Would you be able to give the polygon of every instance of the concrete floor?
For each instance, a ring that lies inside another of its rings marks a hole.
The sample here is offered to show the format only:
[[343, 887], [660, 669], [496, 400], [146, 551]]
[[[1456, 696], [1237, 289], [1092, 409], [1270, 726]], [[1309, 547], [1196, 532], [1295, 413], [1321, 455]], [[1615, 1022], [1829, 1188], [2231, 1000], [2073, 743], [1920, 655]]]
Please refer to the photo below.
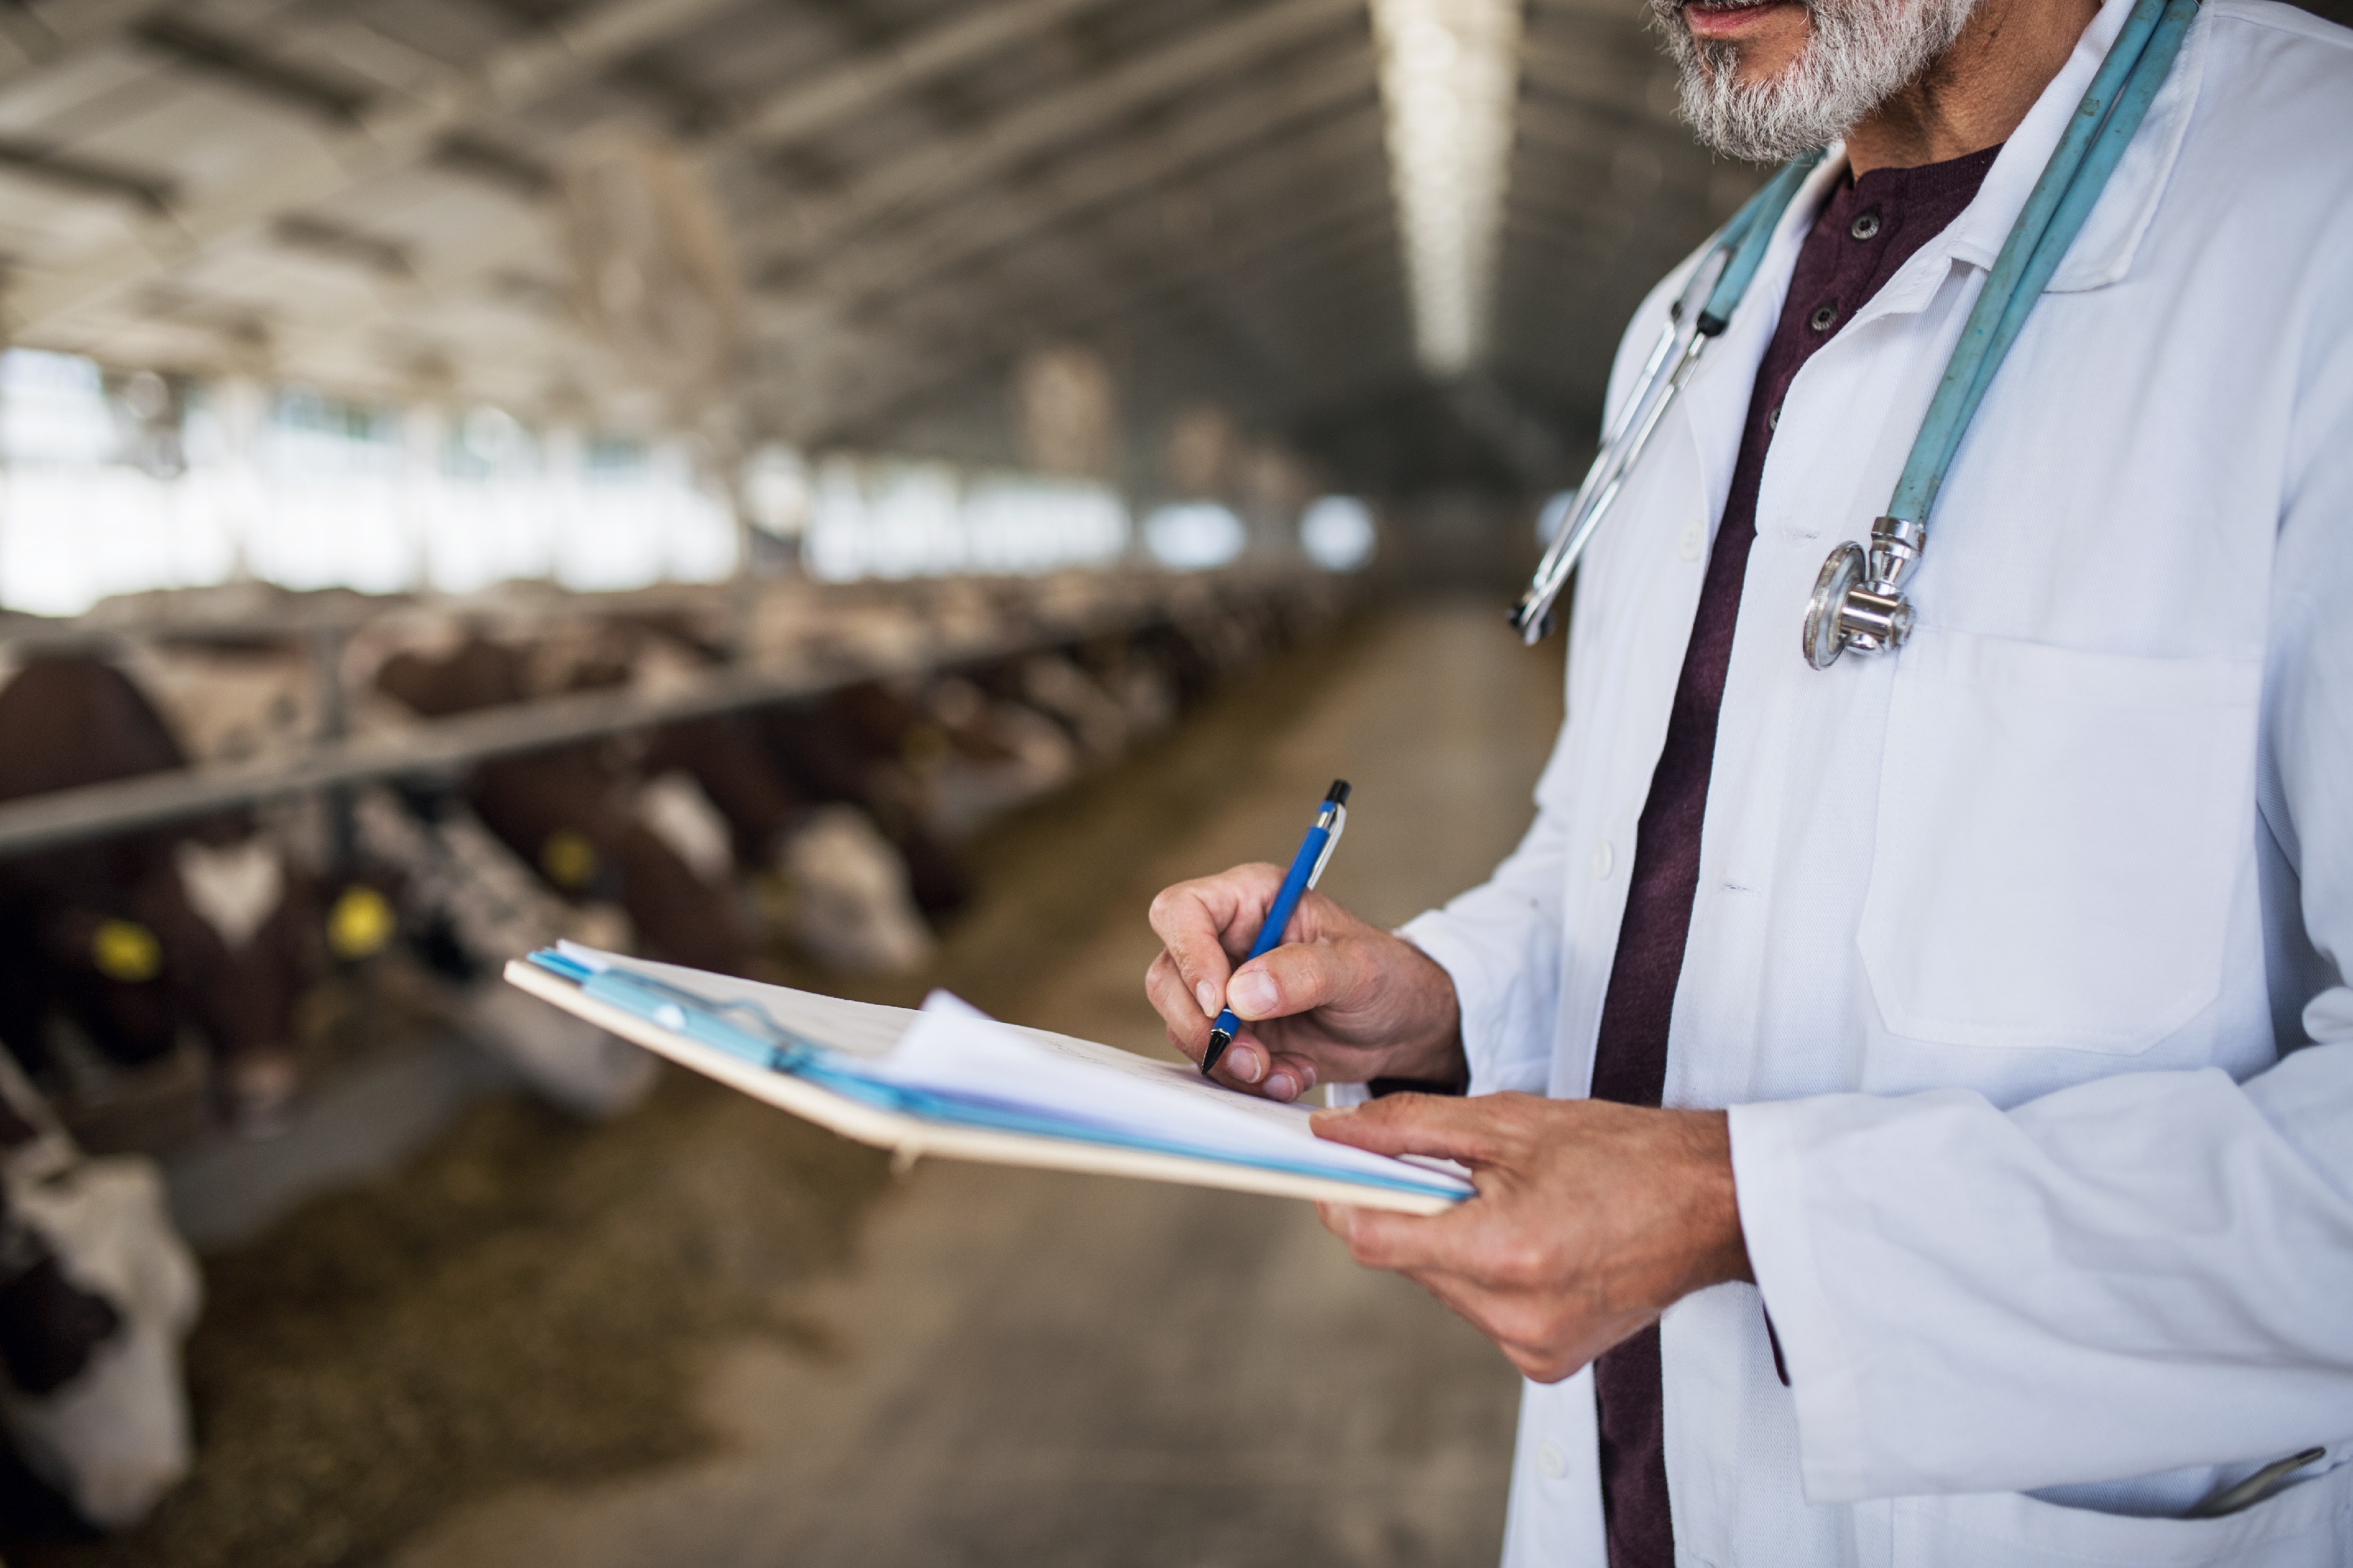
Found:
[[[1465, 1563], [1492, 1560], [1499, 1541], [1515, 1380], [1491, 1347], [1408, 1283], [1355, 1269], [1304, 1205], [1148, 1184], [926, 1163], [873, 1214], [854, 1267], [797, 1300], [833, 1346], [825, 1357], [757, 1339], [715, 1348], [698, 1404], [723, 1441], [707, 1458], [578, 1490], [523, 1487], [461, 1508], [406, 1544], [401, 1568], [649, 1568], [654, 1564], [1165, 1564]], [[1357, 787], [1350, 834], [1325, 886], [1371, 919], [1395, 922], [1479, 878], [1525, 826], [1529, 791], [1559, 718], [1556, 655], [1518, 649], [1492, 605], [1476, 602], [1386, 616], [1318, 674], [1287, 730], [1236, 761], [1218, 803], [1165, 841], [1128, 820], [1126, 857], [1103, 857], [1094, 934], [1069, 952], [1005, 952], [1018, 971], [989, 1001], [1018, 1020], [1151, 1049], [1158, 1031], [1138, 984], [1155, 946], [1140, 916], [1152, 889], [1184, 874], [1288, 853], [1315, 797], [1335, 773]]]

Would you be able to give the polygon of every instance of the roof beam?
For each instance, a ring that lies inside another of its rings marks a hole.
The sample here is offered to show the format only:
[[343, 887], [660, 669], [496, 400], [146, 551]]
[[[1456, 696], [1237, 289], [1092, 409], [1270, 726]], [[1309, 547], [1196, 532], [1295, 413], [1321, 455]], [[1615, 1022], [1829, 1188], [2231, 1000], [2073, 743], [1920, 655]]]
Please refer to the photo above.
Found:
[[[849, 429], [871, 429], [890, 417], [892, 410], [936, 395], [941, 389], [1012, 357], [1024, 344], [1043, 335], [1029, 323], [1035, 300], [1007, 300], [975, 319], [987, 323], [963, 343], [944, 343], [936, 335], [926, 339], [926, 351], [898, 361], [894, 374], [871, 376], [882, 384], [879, 389], [841, 387], [842, 400], [812, 436], [818, 446]], [[1198, 285], [1191, 279], [1162, 277], [1147, 289], [1116, 291], [1078, 312], [1061, 311], [1052, 324], [1056, 334], [1082, 336], [1147, 310], [1157, 309]], [[1377, 238], [1394, 271], [1394, 228], [1380, 224], [1344, 235], [1345, 243], [1332, 247], [1324, 260], [1352, 254]], [[1395, 279], [1392, 274], [1371, 269], [1346, 277], [1346, 288], [1331, 291], [1329, 298], [1356, 303], [1356, 291]], [[1282, 257], [1286, 268], [1294, 268], [1319, 252], [1303, 245]], [[1274, 286], [1272, 276], [1261, 276], [1250, 286], [1262, 290]]]
[[[1564, 200], [1589, 199], [1625, 213], [1640, 211], [1655, 217], [1663, 212], [1710, 211], [1712, 167], [1701, 153], [1674, 146], [1657, 148], [1647, 141], [1630, 149], [1620, 137], [1615, 154], [1609, 151], [1609, 142], [1586, 133], [1558, 110], [1523, 103], [1519, 126], [1525, 148], [1542, 153], [1551, 178], [1514, 181], [1514, 206], [1529, 198], [1558, 209]], [[1662, 153], [1646, 169], [1636, 158], [1645, 149]], [[1523, 184], [1532, 184], [1535, 190], [1522, 193]]]
[[[862, 354], [828, 380], [826, 406], [808, 426], [812, 445], [839, 444], [852, 431], [868, 431], [907, 405], [922, 402], [962, 377], [1009, 363], [1024, 348], [1041, 341], [1086, 335], [1087, 326], [1105, 310], [1072, 312], [1073, 299], [1103, 297], [1106, 281], [1102, 267], [1083, 264], [1050, 280], [1029, 274], [1028, 289], [1008, 289], [986, 311], [955, 313], [931, 331], [909, 335], [898, 354]], [[1192, 351], [1206, 335], [1225, 340], [1219, 360], [1259, 364], [1244, 379], [1253, 393], [1279, 378], [1288, 368], [1267, 359], [1263, 349], [1197, 294], [1180, 304], [1195, 325], [1184, 334], [1184, 347]]]
[[[952, 316], [923, 310], [902, 290], [898, 298], [910, 300], [892, 317], [860, 328], [839, 321], [816, 322], [797, 345], [780, 345], [796, 362], [784, 375], [842, 396], [855, 380], [873, 374], [880, 363], [924, 363], [924, 356], [882, 353], [877, 340], [886, 337], [923, 342], [934, 357], [957, 361], [955, 326], [965, 320], [1002, 321], [1018, 299], [1026, 310], [1042, 287], [1062, 298], [1061, 274], [1027, 261], [1018, 268], [997, 267], [993, 275], [1011, 287], [1002, 294], [990, 287], [990, 274], [967, 265], [956, 279]], [[1283, 158], [1267, 163], [1292, 176], [1282, 190], [1300, 182], [1303, 163], [1311, 178], [1345, 156], [1381, 155], [1377, 110], [1364, 117], [1328, 121], [1282, 143]], [[1136, 295], [1136, 279], [1156, 299], [1179, 291], [1168, 287], [1170, 252], [1165, 246], [1120, 261], [1114, 270], [1124, 283], [1095, 282], [1094, 294], [1116, 300]], [[1148, 181], [1138, 178], [1124, 190], [1126, 213], [1134, 213], [1139, 199], [1161, 193], [1168, 174]], [[1374, 198], [1359, 201], [1360, 211], [1386, 216], [1390, 205], [1385, 179], [1374, 183]], [[1237, 253], [1229, 245], [1205, 258], [1231, 271]], [[1029, 238], [1050, 237], [1068, 243], [1067, 231], [1030, 232]], [[1013, 352], [992, 339], [981, 350], [984, 355]], [[1266, 205], [1262, 191], [1250, 205]], [[1206, 276], [1198, 287], [1213, 286]]]
[[831, 248], [855, 230], [891, 215], [927, 205], [1066, 144], [1124, 113], [1175, 95], [1268, 54], [1300, 44], [1351, 17], [1366, 27], [1363, 0], [1272, 0], [1240, 19], [1208, 27], [971, 130], [963, 136], [926, 142], [836, 193], [797, 205], [754, 232], [746, 247], [754, 273], [782, 257]]
[[[1089, 226], [1108, 226], [1152, 220], [1154, 203], [1188, 190], [1199, 196], [1213, 217], [1243, 226], [1208, 253], [1229, 272], [1247, 265], [1269, 234], [1285, 234], [1309, 226], [1334, 205], [1326, 199], [1341, 165], [1351, 161], [1372, 166], [1357, 171], [1363, 177], [1349, 187], [1353, 203], [1385, 212], [1393, 210], [1378, 106], [1368, 100], [1361, 113], [1325, 114], [1310, 127], [1288, 124], [1273, 133], [1226, 148], [1211, 159], [1126, 184], [1109, 199], [1059, 216], [1050, 224], [1025, 230], [989, 254], [1008, 264], [1040, 243], [1056, 243]], [[1258, 209], [1273, 209], [1286, 221], [1269, 227], [1249, 222]], [[1233, 186], [1208, 183], [1228, 168], [1253, 177]], [[1252, 151], [1271, 154], [1252, 163]]]
[[[1314, 217], [1240, 232], [1240, 238], [1191, 258], [1113, 231], [1117, 223], [1152, 217], [1145, 204], [1183, 175], [1175, 168], [1136, 165], [1131, 146], [1112, 155], [1116, 198], [1018, 234], [1010, 243], [959, 258], [952, 303], [944, 306], [906, 287], [868, 302], [889, 314], [850, 321], [834, 314], [803, 321], [803, 330], [770, 343], [789, 360], [761, 375], [772, 393], [778, 384], [820, 389], [827, 402], [783, 423], [802, 439], [868, 425], [878, 391], [889, 407], [921, 399], [975, 363], [993, 363], [1041, 337], [1069, 334], [1071, 299], [1096, 302], [1086, 321], [1124, 319], [1136, 313], [1126, 303], [1145, 293], [1163, 309], [1181, 300], [1205, 327], [1223, 336], [1241, 330], [1245, 357], [1271, 359], [1293, 376], [1299, 374], [1296, 346], [1238, 304], [1229, 280], [1236, 268], [1279, 253], [1284, 242], [1313, 242], [1335, 211], [1324, 188], [1306, 189], [1345, 158], [1382, 158], [1378, 110], [1368, 103], [1366, 114], [1329, 120], [1283, 137], [1264, 165], [1282, 180], [1252, 179], [1240, 197], [1229, 193], [1215, 206], [1296, 211], [1303, 195]], [[1386, 223], [1390, 206], [1386, 179], [1374, 177], [1344, 215]], [[1295, 108], [1314, 101], [1293, 82], [1272, 92]], [[1273, 138], [1258, 133], [1218, 153], [1221, 160], [1241, 147], [1266, 146]], [[1058, 248], [1050, 262], [1029, 248], [1050, 239]], [[1358, 61], [1356, 81], [1368, 87], [1370, 63]], [[1172, 277], [1171, 266], [1187, 260], [1203, 263]], [[1109, 265], [1081, 258], [1087, 250], [1110, 257]], [[1222, 101], [1217, 118], [1240, 123]], [[1080, 224], [1101, 224], [1081, 242]], [[1007, 204], [1010, 195], [999, 192], [991, 205]]]
[[[726, 4], [728, 0], [610, 0], [583, 19], [501, 51], [469, 79], [452, 75], [432, 97], [443, 110], [429, 124], [398, 123], [374, 146], [362, 145], [342, 177], [317, 177], [332, 158], [308, 171], [267, 171], [244, 188], [209, 198], [197, 213], [167, 212], [169, 187], [127, 176], [106, 183], [110, 190], [142, 199], [155, 216], [137, 240], [76, 266], [63, 278], [24, 277], [1, 307], [16, 332], [37, 334], [44, 321], [164, 272], [199, 248], [247, 229], [268, 235], [282, 218], [349, 184], [425, 155], [454, 171], [486, 178], [525, 201], [537, 201], [553, 190], [552, 171], [473, 132], [474, 122], [516, 110], [629, 56]], [[1037, 30], [1105, 0], [999, 0], [794, 83], [717, 126], [696, 142], [705, 152], [791, 140], [1035, 36]], [[449, 291], [503, 265], [537, 230], [526, 223], [448, 251], [412, 257], [412, 288]], [[37, 172], [61, 178], [88, 173], [51, 163]], [[150, 7], [118, 5], [123, 26]], [[81, 0], [83, 9], [103, 10], [105, 0]]]
[[273, 228], [273, 237], [280, 245], [350, 261], [373, 273], [394, 278], [406, 278], [413, 274], [413, 263], [406, 247], [394, 241], [380, 238], [345, 226], [312, 216], [297, 215], [280, 219]]
[[761, 150], [801, 139], [845, 121], [888, 98], [920, 88], [990, 54], [1032, 39], [1035, 34], [1075, 13], [1103, 4], [1105, 0], [996, 0], [966, 8], [951, 20], [899, 41], [884, 44], [844, 65], [823, 69], [811, 80], [791, 82], [745, 110], [717, 141]]
[[168, 211], [173, 184], [115, 165], [54, 152], [37, 144], [10, 138], [0, 138], [0, 167], [38, 181], [87, 195], [128, 201], [153, 215]]
[[1556, 91], [1542, 82], [1526, 82], [1518, 109], [1517, 121], [1523, 125], [1541, 117], [1554, 127], [1554, 142], [1566, 145], [1581, 144], [1598, 156], [1612, 143], [1622, 144], [1631, 138], [1659, 152], [1664, 159], [1705, 164], [1709, 157], [1680, 127], [1638, 110], [1630, 110], [1577, 94]]
[[559, 20], [540, 34], [493, 51], [474, 68], [450, 71], [427, 92], [385, 107], [371, 103], [357, 110], [351, 126], [327, 135], [322, 147], [171, 205], [169, 215], [139, 225], [135, 233], [52, 269], [26, 269], [3, 300], [10, 337], [27, 340], [69, 310], [102, 301], [227, 237], [260, 230], [309, 203], [336, 194], [368, 175], [398, 167], [429, 153], [444, 136], [472, 121], [518, 109], [554, 92], [736, 0], [602, 0], [575, 19]]
[[[1185, 182], [1216, 211], [1236, 213], [1286, 200], [1305, 168], [1310, 177], [1324, 174], [1345, 158], [1381, 158], [1378, 110], [1368, 104], [1365, 114], [1325, 119], [1307, 129], [1287, 128], [1281, 140], [1263, 137], [1183, 172], [1165, 172], [1158, 180], [1124, 183], [1118, 198], [1068, 216], [1052, 226], [1023, 230], [1014, 241], [964, 259], [955, 278], [954, 297], [958, 306], [969, 306], [988, 276], [1000, 271], [1037, 271], [1046, 257], [1035, 247], [1046, 243], [1066, 246], [1071, 233], [1083, 223], [1108, 223], [1142, 211]], [[848, 332], [869, 333], [923, 317], [925, 290], [907, 287], [867, 300], [860, 310], [821, 310], [782, 319], [766, 341], [771, 352], [794, 353], [797, 345]], [[1237, 186], [1204, 184], [1209, 168], [1232, 167], [1247, 177]], [[1264, 148], [1280, 153], [1251, 164], [1234, 163], [1233, 153], [1250, 148]], [[1373, 184], [1386, 194], [1386, 179], [1375, 174]]]
[[[1386, 285], [1396, 289], [1402, 302], [1402, 272], [1397, 253], [1398, 237], [1394, 223], [1366, 221], [1363, 217], [1325, 226], [1317, 233], [1274, 253], [1252, 277], [1232, 287], [1231, 296], [1250, 308], [1282, 309], [1286, 325], [1295, 333], [1317, 321], [1339, 303], [1357, 303], [1351, 290]], [[1291, 291], [1309, 271], [1318, 271], [1325, 282], [1310, 296], [1279, 300], [1272, 297]], [[1124, 307], [1128, 313], [1150, 308], [1150, 300], [1136, 298]], [[1403, 319], [1399, 319], [1400, 344], [1405, 344]]]
[[247, 47], [239, 40], [167, 15], [149, 16], [132, 30], [140, 42], [196, 69], [216, 75], [262, 97], [288, 104], [335, 124], [353, 125], [371, 95], [364, 88], [332, 80], [305, 68], [290, 66]]
[[474, 176], [505, 190], [523, 200], [535, 202], [552, 194], [556, 183], [554, 173], [541, 163], [498, 142], [460, 131], [443, 137], [432, 152], [432, 161], [438, 166]]
[[[1376, 230], [1394, 244], [1387, 201], [1335, 207], [1327, 204], [1307, 223], [1291, 225], [1271, 236], [1257, 236], [1256, 259], [1226, 247], [1210, 253], [1176, 254], [1164, 246], [1150, 246], [1140, 258], [1130, 244], [1124, 255], [1105, 246], [1114, 263], [1097, 295], [1102, 307], [1082, 316], [1082, 331], [1092, 332], [1137, 316], [1142, 300], [1165, 315], [1172, 304], [1187, 307], [1300, 383], [1314, 379], [1315, 344], [1297, 329], [1303, 318], [1297, 308], [1277, 312], [1271, 297], [1307, 258], [1353, 252]], [[1044, 302], [1034, 298], [1020, 302], [1033, 308]], [[1261, 389], [1269, 382], [1252, 378]]]
[[[1359, 230], [1377, 226], [1393, 235], [1386, 191], [1377, 200], [1353, 199], [1314, 206], [1304, 218], [1269, 229], [1246, 230], [1232, 241], [1206, 251], [1180, 252], [1159, 247], [1145, 263], [1119, 266], [1113, 279], [1103, 280], [1096, 297], [1119, 316], [1164, 304], [1172, 297], [1192, 289], [1214, 289], [1229, 303], [1262, 294], [1268, 278], [1282, 274], [1298, 254], [1330, 246], [1336, 234], [1357, 239]], [[1031, 268], [1004, 270], [972, 279], [974, 293], [958, 292], [956, 310], [986, 319], [1005, 310], [1029, 308], [1053, 295], [1054, 284]], [[1099, 315], [1084, 318], [1092, 327], [1109, 318]], [[914, 336], [926, 336], [916, 321]]]
[[[891, 425], [914, 407], [949, 398], [962, 386], [973, 384], [976, 393], [985, 390], [976, 384], [998, 372], [1011, 353], [1009, 345], [999, 342], [982, 352], [961, 354], [934, 374], [888, 390], [823, 427], [816, 443], [842, 442], [852, 444], [881, 438]], [[1382, 351], [1359, 340], [1319, 359], [1319, 374], [1309, 377], [1294, 397], [1262, 410], [1262, 422], [1271, 425], [1284, 423], [1301, 406], [1312, 404], [1328, 382]], [[1393, 270], [1365, 270], [1342, 275], [1336, 286], [1324, 296], [1317, 313], [1362, 310], [1372, 303], [1379, 289], [1388, 289], [1390, 302], [1402, 319], [1403, 282]], [[1133, 305], [1095, 313], [1082, 323], [1085, 331], [1111, 326], [1141, 308]], [[1401, 374], [1412, 374], [1410, 347], [1401, 334], [1391, 348]], [[1394, 236], [1383, 235], [1385, 247], [1394, 244]]]
[[1552, 97], [1573, 100], [1591, 108], [1614, 111], [1665, 132], [1681, 133], [1672, 101], [1662, 107], [1652, 97], [1653, 83], [1662, 77], [1672, 81], [1672, 67], [1653, 50], [1646, 50], [1651, 67], [1648, 72], [1629, 71], [1624, 50], [1578, 47], [1537, 32], [1524, 38], [1520, 57], [1524, 80], [1540, 85]]
[[1254, 309], [1312, 258], [1354, 252], [1377, 232], [1395, 244], [1392, 207], [1384, 190], [1378, 202], [1354, 200], [1324, 205], [1304, 220], [1246, 236], [1239, 245], [1184, 257], [1138, 285], [1111, 293], [1109, 311], [1087, 320], [1091, 328], [1160, 307], [1171, 295], [1189, 286], [1214, 282], [1229, 303]]
[[16, 0], [0, 5], [0, 87], [61, 60], [79, 49], [108, 42], [159, 7], [164, 0]]
[[1167, 129], [1020, 184], [993, 187], [982, 197], [846, 251], [836, 260], [777, 294], [783, 310], [838, 311], [917, 286], [929, 278], [962, 268], [976, 255], [1005, 248], [1092, 208], [1134, 197], [1244, 146], [1277, 136], [1287, 127], [1322, 117], [1355, 98], [1372, 98], [1370, 50], [1352, 51], [1302, 78], [1276, 81], [1239, 103], [1220, 100], [1212, 111], [1188, 117]]

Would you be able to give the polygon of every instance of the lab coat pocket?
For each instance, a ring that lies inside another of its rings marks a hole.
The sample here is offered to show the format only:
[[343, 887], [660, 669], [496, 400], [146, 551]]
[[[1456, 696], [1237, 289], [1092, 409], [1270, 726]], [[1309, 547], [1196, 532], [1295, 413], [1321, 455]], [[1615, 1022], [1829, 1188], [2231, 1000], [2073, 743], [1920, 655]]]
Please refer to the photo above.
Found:
[[1945, 1044], [2137, 1054], [2181, 1026], [2219, 994], [2233, 884], [2252, 850], [2258, 659], [2167, 659], [2113, 655], [1924, 628], [1899, 657], [1889, 716], [1871, 877], [1858, 939], [1884, 1024], [1895, 1034]]
[[2353, 1465], [2342, 1465], [2238, 1513], [2210, 1521], [2129, 1517], [2061, 1506], [2019, 1493], [1905, 1498], [1894, 1500], [1891, 1568], [2334, 1568], [2353, 1560]]

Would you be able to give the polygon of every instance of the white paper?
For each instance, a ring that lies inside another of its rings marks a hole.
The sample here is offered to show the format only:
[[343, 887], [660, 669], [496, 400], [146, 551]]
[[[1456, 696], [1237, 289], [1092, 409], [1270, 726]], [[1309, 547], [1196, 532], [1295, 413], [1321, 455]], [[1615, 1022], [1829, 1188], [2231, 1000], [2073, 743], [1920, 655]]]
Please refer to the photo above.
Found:
[[1437, 1162], [1408, 1162], [1316, 1138], [1309, 1126], [1313, 1107], [1277, 1102], [1219, 1087], [1189, 1067], [1151, 1060], [1105, 1046], [1000, 1024], [944, 992], [935, 992], [894, 1048], [870, 1071], [904, 1087], [983, 1098], [999, 1105], [1079, 1121], [1099, 1129], [1298, 1169], [1407, 1181], [1471, 1192], [1458, 1168]]

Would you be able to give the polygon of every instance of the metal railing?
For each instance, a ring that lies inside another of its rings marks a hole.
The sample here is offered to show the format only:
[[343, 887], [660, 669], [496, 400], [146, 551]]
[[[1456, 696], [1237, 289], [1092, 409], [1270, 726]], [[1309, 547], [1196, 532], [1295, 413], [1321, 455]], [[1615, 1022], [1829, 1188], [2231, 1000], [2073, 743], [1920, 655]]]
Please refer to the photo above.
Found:
[[[902, 659], [871, 658], [854, 666], [786, 673], [718, 665], [697, 685], [654, 697], [616, 689], [545, 697], [349, 738], [321, 740], [300, 754], [200, 765], [62, 790], [0, 804], [0, 859], [251, 805], [389, 778], [447, 779], [484, 760], [746, 709], [813, 698], [868, 681], [946, 670], [1140, 630], [1177, 618], [1176, 608], [1166, 603], [1044, 626], [970, 646], [936, 647]], [[98, 651], [136, 637], [111, 629], [94, 633], [62, 632], [40, 637], [34, 646]], [[1251, 585], [1261, 593], [1276, 584], [1271, 579]]]

